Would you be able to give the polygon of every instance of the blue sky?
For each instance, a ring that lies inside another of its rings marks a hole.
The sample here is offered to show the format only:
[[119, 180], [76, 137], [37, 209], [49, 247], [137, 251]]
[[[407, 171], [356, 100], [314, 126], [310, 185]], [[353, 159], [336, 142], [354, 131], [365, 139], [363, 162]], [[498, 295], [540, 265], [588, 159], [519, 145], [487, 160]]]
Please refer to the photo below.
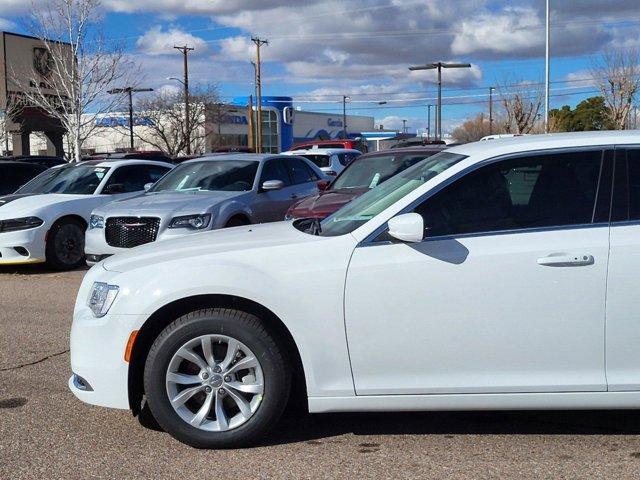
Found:
[[[253, 92], [253, 47], [249, 37], [256, 34], [271, 41], [263, 50], [263, 91], [265, 95], [291, 95], [304, 110], [341, 112], [341, 94], [350, 95], [349, 113], [372, 115], [387, 128], [399, 128], [405, 118], [412, 130], [426, 125], [426, 106], [436, 94], [433, 72], [409, 72], [407, 66], [439, 60], [471, 62], [472, 70], [445, 71], [443, 122], [446, 131], [470, 116], [487, 109], [488, 86], [542, 82], [544, 74], [544, 0], [464, 0], [287, 0], [103, 0], [104, 18], [101, 26], [110, 37], [124, 41], [133, 58], [143, 65], [145, 87], [177, 88], [165, 78], [182, 74], [181, 54], [171, 48], [175, 43], [196, 46], [191, 63], [191, 83], [216, 84], [225, 100]], [[575, 103], [595, 93], [588, 73], [594, 59], [606, 49], [632, 49], [640, 43], [640, 11], [635, 0], [552, 0], [552, 106]], [[20, 18], [28, 13], [28, 1], [0, 0], [0, 29], [19, 32]]]

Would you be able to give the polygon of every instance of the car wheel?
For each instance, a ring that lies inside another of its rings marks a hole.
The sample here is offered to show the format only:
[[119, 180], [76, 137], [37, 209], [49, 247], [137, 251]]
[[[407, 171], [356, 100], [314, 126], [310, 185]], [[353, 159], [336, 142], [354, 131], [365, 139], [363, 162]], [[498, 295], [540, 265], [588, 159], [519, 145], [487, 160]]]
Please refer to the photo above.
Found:
[[229, 219], [225, 226], [225, 228], [235, 227], [240, 226], [248, 225], [250, 224], [247, 219], [246, 219], [242, 217], [231, 217], [233, 218]]
[[283, 353], [275, 340], [254, 315], [230, 309], [205, 309], [188, 314], [176, 320], [163, 330], [152, 346], [145, 365], [144, 385], [149, 407], [160, 426], [177, 440], [197, 448], [227, 448], [248, 446], [266, 433], [280, 417], [288, 400], [291, 382], [291, 374]]
[[85, 245], [85, 230], [84, 226], [80, 221], [72, 219], [65, 219], [54, 224], [48, 233], [46, 247], [46, 262], [49, 267], [58, 270], [70, 270], [83, 265], [85, 257], [84, 249]]

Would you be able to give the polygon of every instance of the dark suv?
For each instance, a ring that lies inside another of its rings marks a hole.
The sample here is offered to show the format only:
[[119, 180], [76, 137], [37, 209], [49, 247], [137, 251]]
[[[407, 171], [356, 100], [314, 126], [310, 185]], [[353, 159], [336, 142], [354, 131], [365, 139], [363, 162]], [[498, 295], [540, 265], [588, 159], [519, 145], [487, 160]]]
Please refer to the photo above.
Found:
[[11, 161], [0, 161], [0, 196], [14, 193], [19, 188], [28, 182], [36, 176], [47, 169], [47, 167], [36, 163], [31, 163]]

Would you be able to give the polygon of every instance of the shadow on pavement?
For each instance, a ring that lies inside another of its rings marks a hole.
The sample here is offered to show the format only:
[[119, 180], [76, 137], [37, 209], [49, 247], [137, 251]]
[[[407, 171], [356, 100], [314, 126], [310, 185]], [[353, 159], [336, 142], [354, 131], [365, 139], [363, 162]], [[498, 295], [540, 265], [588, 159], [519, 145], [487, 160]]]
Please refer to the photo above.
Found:
[[440, 412], [406, 413], [308, 414], [285, 415], [278, 425], [267, 437], [261, 445], [275, 445], [301, 442], [322, 443], [324, 439], [345, 434], [366, 435], [538, 435], [635, 435], [640, 434], [640, 411], [519, 411], [517, 412]]
[[[33, 264], [31, 265], [3, 266], [0, 266], [0, 275], [37, 275], [54, 274], [67, 273], [64, 271], [57, 271], [49, 268], [44, 264]], [[71, 271], [85, 271], [89, 269], [89, 267], [81, 267]]]

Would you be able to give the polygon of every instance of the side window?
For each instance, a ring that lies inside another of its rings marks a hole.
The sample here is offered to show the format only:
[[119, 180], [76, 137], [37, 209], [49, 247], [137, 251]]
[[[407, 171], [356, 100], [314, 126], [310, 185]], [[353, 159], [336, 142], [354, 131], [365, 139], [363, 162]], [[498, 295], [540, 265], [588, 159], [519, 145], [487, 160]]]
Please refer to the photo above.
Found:
[[343, 166], [346, 166], [359, 156], [358, 154], [352, 153], [341, 153], [343, 154], [339, 154], [339, 158], [340, 162]]
[[601, 151], [589, 151], [533, 156], [501, 161], [476, 170], [437, 193], [414, 210], [424, 217], [427, 236], [439, 236], [554, 226], [560, 226], [592, 223], [603, 155]]
[[[167, 170], [157, 166], [137, 165], [123, 166], [114, 171], [103, 190], [111, 188], [115, 185], [122, 185], [113, 193], [129, 193], [144, 190], [144, 185], [148, 183], [153, 183], [163, 175]], [[161, 169], [163, 172], [159, 173]]]
[[312, 173], [311, 169], [301, 160], [296, 158], [287, 158], [287, 163], [293, 184], [295, 185], [310, 182], [315, 180], [316, 175]]
[[627, 153], [628, 188], [629, 208], [629, 220], [636, 220], [640, 219], [640, 149], [630, 149]]
[[267, 161], [263, 167], [263, 170], [261, 176], [261, 186], [265, 181], [272, 180], [279, 180], [283, 182], [286, 187], [291, 184], [288, 172], [282, 159], [273, 159]]

